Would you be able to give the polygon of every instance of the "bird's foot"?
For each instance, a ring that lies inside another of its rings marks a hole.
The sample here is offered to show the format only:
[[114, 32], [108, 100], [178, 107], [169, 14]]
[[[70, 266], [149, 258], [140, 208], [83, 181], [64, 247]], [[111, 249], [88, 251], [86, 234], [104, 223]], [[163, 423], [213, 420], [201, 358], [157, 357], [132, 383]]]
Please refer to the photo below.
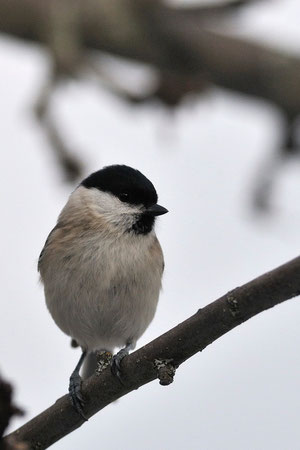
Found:
[[121, 383], [122, 384], [124, 385], [124, 380], [122, 375], [121, 364], [121, 363], [125, 356], [127, 356], [129, 353], [128, 348], [126, 347], [122, 349], [119, 352], [113, 356], [111, 360], [111, 371], [113, 374], [113, 375], [117, 377]]
[[71, 376], [70, 378], [69, 389], [69, 393], [71, 400], [73, 406], [81, 417], [86, 421], [88, 420], [84, 414], [83, 411], [84, 402], [81, 390], [82, 379], [81, 378], [78, 371], [74, 371]]

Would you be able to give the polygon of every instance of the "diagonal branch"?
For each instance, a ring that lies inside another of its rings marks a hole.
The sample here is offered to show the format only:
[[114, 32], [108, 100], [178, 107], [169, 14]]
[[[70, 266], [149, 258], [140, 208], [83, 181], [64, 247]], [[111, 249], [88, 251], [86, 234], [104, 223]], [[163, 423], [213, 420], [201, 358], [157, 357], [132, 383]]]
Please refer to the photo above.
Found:
[[[259, 313], [300, 294], [300, 256], [272, 271], [265, 274], [242, 286], [237, 288], [200, 310], [194, 315], [123, 360], [123, 368], [125, 385], [120, 384], [119, 380], [113, 376], [109, 370], [105, 370], [98, 375], [94, 375], [83, 383], [83, 392], [86, 403], [84, 412], [86, 416], [90, 417], [112, 402], [158, 377], [158, 372], [164, 365], [164, 361], [172, 362], [173, 366], [177, 368], [186, 360], [232, 329]], [[83, 424], [83, 420], [72, 407], [68, 395], [59, 399], [49, 408], [14, 432], [9, 436], [29, 443], [31, 449], [45, 449]], [[161, 385], [166, 380], [161, 380]]]

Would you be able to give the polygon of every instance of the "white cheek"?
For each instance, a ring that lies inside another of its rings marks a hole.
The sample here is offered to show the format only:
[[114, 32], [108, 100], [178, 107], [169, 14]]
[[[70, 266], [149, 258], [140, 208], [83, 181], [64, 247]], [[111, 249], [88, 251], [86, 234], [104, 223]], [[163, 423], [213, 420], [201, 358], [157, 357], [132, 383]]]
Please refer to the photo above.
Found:
[[126, 229], [131, 227], [136, 220], [136, 215], [141, 213], [143, 206], [130, 205], [121, 201], [115, 196], [110, 193], [100, 191], [95, 188], [87, 189], [81, 186], [72, 194], [79, 197], [81, 202], [85, 204], [95, 215], [99, 215], [107, 220], [108, 222]]
[[95, 208], [102, 214], [113, 214], [117, 215], [132, 214], [136, 214], [141, 212], [141, 207], [125, 203], [120, 200], [115, 196], [107, 192], [103, 192], [96, 189], [90, 189], [92, 202]]

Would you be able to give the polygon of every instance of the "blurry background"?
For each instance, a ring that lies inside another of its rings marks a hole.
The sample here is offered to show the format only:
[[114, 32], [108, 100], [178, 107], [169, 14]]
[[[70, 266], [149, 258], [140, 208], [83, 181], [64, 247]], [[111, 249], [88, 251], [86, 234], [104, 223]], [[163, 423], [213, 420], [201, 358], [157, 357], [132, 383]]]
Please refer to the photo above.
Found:
[[[0, 321], [1, 374], [15, 385], [15, 402], [26, 410], [26, 416], [12, 421], [10, 429], [17, 427], [47, 407], [67, 391], [69, 376], [78, 358], [78, 350], [70, 349], [69, 340], [56, 326], [47, 311], [36, 268], [39, 252], [69, 194], [81, 177], [108, 164], [123, 163], [137, 168], [154, 182], [161, 203], [171, 212], [157, 221], [157, 232], [165, 254], [166, 266], [163, 290], [155, 320], [137, 345], [143, 345], [228, 291], [298, 255], [300, 238], [300, 169], [297, 141], [297, 114], [300, 104], [300, 6], [297, 0], [233, 2], [228, 6], [207, 2], [210, 10], [199, 8], [200, 2], [190, 4], [192, 11], [175, 9], [189, 4], [177, 1], [162, 9], [158, 2], [109, 2], [94, 0], [89, 9], [107, 7], [104, 22], [98, 26], [101, 39], [97, 42], [97, 13], [92, 24], [86, 25], [91, 34], [83, 43], [77, 30], [81, 2], [52, 2], [51, 12], [43, 13], [51, 25], [47, 33], [45, 24], [39, 22], [39, 33], [34, 31], [34, 0], [0, 0], [0, 37], [1, 189], [1, 275], [2, 295]], [[299, 448], [300, 372], [299, 300], [294, 299], [256, 317], [231, 332], [181, 366], [172, 385], [165, 388], [154, 382], [108, 406], [82, 427], [53, 446], [57, 449], [191, 449], [222, 450]], [[138, 46], [133, 58], [128, 58], [133, 41]], [[137, 29], [146, 35], [145, 41], [136, 39]], [[125, 41], [129, 29], [134, 31], [132, 40]], [[35, 42], [14, 38], [17, 34]], [[140, 24], [141, 4], [144, 23]], [[158, 53], [165, 42], [164, 54]], [[47, 42], [47, 50], [38, 41]]]

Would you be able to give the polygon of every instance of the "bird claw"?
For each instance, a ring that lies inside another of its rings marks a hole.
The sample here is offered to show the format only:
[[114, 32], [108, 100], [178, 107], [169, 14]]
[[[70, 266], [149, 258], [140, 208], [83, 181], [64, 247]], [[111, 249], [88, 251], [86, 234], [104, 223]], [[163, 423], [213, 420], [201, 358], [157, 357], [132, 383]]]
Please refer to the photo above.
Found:
[[86, 421], [88, 420], [84, 414], [83, 411], [84, 402], [81, 390], [81, 385], [82, 381], [80, 375], [76, 373], [71, 375], [70, 379], [69, 388], [69, 393], [71, 400], [73, 406], [80, 416]]
[[116, 354], [112, 357], [111, 364], [111, 370], [112, 374], [118, 378], [121, 384], [125, 385], [124, 380], [122, 374], [121, 363], [124, 358], [124, 357], [128, 355], [128, 351], [125, 347], [124, 349], [122, 349]]

